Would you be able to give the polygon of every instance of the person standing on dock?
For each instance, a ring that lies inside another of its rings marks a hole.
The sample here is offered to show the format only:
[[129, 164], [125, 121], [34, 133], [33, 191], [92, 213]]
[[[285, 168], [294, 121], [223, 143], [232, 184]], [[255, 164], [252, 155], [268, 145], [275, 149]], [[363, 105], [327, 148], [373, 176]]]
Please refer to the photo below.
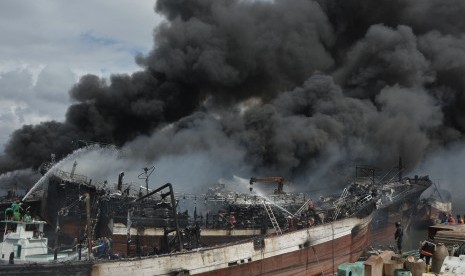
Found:
[[436, 248], [436, 246], [433, 242], [426, 240], [422, 242], [421, 241], [420, 255], [420, 259], [424, 259], [426, 264], [426, 272], [429, 272], [430, 270], [430, 260], [433, 255]]
[[448, 222], [448, 214], [444, 212], [445, 213], [442, 213], [441, 219], [441, 223], [445, 223]]
[[396, 241], [399, 254], [403, 255], [402, 254], [402, 245], [403, 233], [403, 229], [400, 222], [396, 222], [395, 224], [396, 228], [396, 231], [394, 235]]

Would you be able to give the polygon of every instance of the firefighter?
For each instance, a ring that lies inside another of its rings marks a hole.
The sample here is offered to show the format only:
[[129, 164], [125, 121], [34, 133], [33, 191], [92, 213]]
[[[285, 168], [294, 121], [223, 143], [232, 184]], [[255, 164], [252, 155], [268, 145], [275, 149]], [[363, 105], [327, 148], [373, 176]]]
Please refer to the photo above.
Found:
[[436, 246], [433, 242], [426, 240], [422, 242], [421, 241], [420, 254], [420, 259], [422, 259], [424, 258], [426, 265], [426, 272], [429, 272], [430, 270], [430, 260], [433, 255], [436, 248]]
[[402, 254], [402, 245], [403, 233], [403, 229], [400, 222], [396, 222], [395, 224], [396, 228], [396, 231], [394, 235], [396, 241], [399, 254], [403, 255]]
[[236, 219], [234, 215], [234, 212], [231, 212], [229, 218], [229, 219], [231, 230], [235, 228], [236, 223]]
[[292, 216], [288, 216], [287, 218], [288, 222], [288, 227], [289, 231], [292, 231], [294, 227], [294, 223], [293, 223], [294, 221]]
[[23, 217], [23, 221], [27, 222], [31, 222], [32, 220], [29, 210], [27, 210]]
[[14, 213], [12, 208], [6, 208], [5, 213], [5, 219], [7, 220], [11, 220], [13, 219], [13, 215]]
[[22, 220], [21, 219], [21, 211], [24, 209], [20, 206], [23, 204], [16, 201], [11, 206], [12, 211], [13, 209], [13, 220], [18, 221]]

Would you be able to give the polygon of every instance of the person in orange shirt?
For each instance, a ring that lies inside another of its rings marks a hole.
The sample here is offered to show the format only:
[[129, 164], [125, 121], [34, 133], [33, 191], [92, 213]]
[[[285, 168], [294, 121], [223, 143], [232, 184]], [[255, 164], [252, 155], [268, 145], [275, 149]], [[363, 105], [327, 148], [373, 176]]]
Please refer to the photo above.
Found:
[[420, 251], [420, 259], [422, 259], [425, 261], [426, 265], [426, 271], [429, 272], [430, 264], [430, 260], [432, 257], [436, 248], [436, 245], [430, 240], [426, 240], [420, 243], [421, 246]]
[[459, 216], [461, 215], [457, 215], [457, 224], [464, 224], [464, 220]]

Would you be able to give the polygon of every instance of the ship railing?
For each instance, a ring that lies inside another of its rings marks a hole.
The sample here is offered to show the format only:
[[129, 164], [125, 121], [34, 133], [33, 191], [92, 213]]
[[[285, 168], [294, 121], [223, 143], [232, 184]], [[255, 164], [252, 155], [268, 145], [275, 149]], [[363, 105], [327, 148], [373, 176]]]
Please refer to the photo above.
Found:
[[[394, 168], [392, 168], [387, 172], [379, 179], [377, 179], [376, 183], [382, 185], [382, 183], [389, 183], [393, 181], [398, 175], [399, 174], [398, 172], [393, 174], [393, 172]], [[386, 180], [387, 179], [389, 180]]]
[[[116, 183], [112, 184], [113, 185], [111, 189], [117, 194], [119, 193], [120, 194], [129, 196], [133, 197], [137, 197], [140, 195], [141, 189], [139, 184], [134, 182], [123, 183], [120, 193], [118, 190], [117, 185]], [[99, 182], [98, 184], [98, 188], [105, 188], [105, 187], [104, 183]], [[146, 187], [142, 187], [144, 191], [145, 191]], [[158, 193], [154, 195], [159, 195]]]
[[358, 201], [359, 205], [364, 205], [373, 199], [373, 198], [371, 194], [367, 194]]
[[87, 184], [87, 177], [83, 175], [76, 174], [72, 174], [59, 169], [56, 169], [54, 172], [55, 175], [60, 178], [75, 182], [83, 184]]
[[398, 198], [401, 198], [410, 192], [410, 190], [405, 190], [399, 193], [394, 196], [392, 196], [392, 201], [394, 201]]
[[[262, 198], [256, 195], [252, 195], [233, 192], [223, 193], [209, 193], [205, 194], [185, 193], [175, 193], [175, 198], [178, 200], [182, 199], [197, 200], [202, 200], [206, 202], [229, 202], [249, 204], [261, 204]], [[304, 194], [297, 195], [269, 195], [269, 201], [279, 205], [286, 204], [294, 204], [300, 202], [306, 203], [306, 199]]]

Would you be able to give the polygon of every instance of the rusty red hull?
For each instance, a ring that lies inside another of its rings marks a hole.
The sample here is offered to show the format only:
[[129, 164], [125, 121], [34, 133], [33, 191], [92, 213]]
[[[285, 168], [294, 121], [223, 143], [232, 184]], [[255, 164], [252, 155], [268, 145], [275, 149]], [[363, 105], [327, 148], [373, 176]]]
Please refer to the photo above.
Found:
[[370, 228], [367, 226], [355, 233], [321, 244], [304, 248], [300, 250], [255, 262], [233, 264], [227, 268], [205, 273], [199, 275], [219, 275], [224, 276], [245, 275], [325, 275], [337, 273], [338, 265], [347, 262], [354, 262], [358, 260], [365, 251], [369, 244], [370, 236]]
[[356, 262], [368, 247], [370, 238], [370, 224], [372, 217], [371, 211], [368, 215], [359, 218], [353, 217], [325, 223], [317, 226], [289, 232], [279, 235], [273, 235], [259, 236], [240, 242], [196, 249], [189, 251], [142, 258], [129, 259], [124, 261], [106, 262], [94, 264], [92, 274], [100, 276], [107, 275], [125, 275], [129, 273], [136, 273], [140, 275], [164, 275], [169, 274], [196, 275], [325, 275], [335, 273], [339, 265], [345, 262]]
[[[326, 275], [336, 272], [339, 265], [345, 262], [355, 262], [369, 245], [370, 233], [370, 223], [372, 219], [372, 208], [366, 216], [345, 218], [333, 222], [329, 222], [308, 228], [288, 232], [281, 235], [260, 235], [238, 242], [155, 256], [151, 256], [110, 261], [106, 260], [97, 260], [93, 262], [76, 263], [76, 272], [70, 272], [66, 275], [91, 275], [98, 276], [109, 275], [113, 276], [124, 275], [281, 275]], [[30, 269], [25, 269], [29, 272], [46, 271], [48, 275], [59, 275], [63, 264], [52, 264], [48, 267], [40, 266]], [[8, 271], [8, 275], [22, 275], [24, 271], [19, 266]], [[83, 268], [80, 272], [79, 266]]]

